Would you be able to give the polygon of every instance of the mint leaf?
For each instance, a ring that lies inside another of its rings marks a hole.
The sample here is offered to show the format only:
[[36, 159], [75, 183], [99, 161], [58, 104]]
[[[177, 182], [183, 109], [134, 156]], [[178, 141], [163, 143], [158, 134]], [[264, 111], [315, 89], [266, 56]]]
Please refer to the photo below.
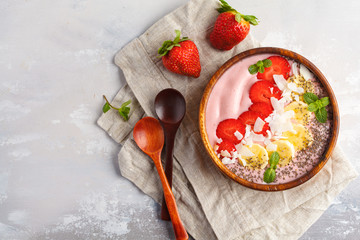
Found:
[[260, 60], [255, 64], [251, 65], [248, 69], [249, 73], [252, 74], [256, 74], [257, 72], [264, 73], [266, 67], [270, 67], [272, 64], [271, 60], [267, 59], [263, 59], [265, 60]]
[[263, 64], [265, 68], [272, 66], [272, 61], [269, 59], [265, 59], [264, 61], [263, 59]]
[[328, 97], [324, 97], [320, 99], [322, 106], [323, 107], [327, 106], [330, 102], [329, 103], [329, 98]]
[[128, 107], [124, 107], [120, 110], [125, 114], [129, 114], [130, 110], [130, 108]]
[[330, 102], [328, 97], [323, 97], [325, 98], [319, 99], [315, 94], [308, 92], [303, 95], [304, 100], [308, 105], [308, 109], [310, 112], [314, 112], [315, 114], [316, 119], [321, 123], [325, 123], [327, 120], [327, 112], [325, 108]]
[[111, 107], [110, 106], [108, 102], [107, 101], [103, 107], [103, 113], [105, 113], [110, 110]]
[[264, 73], [265, 69], [263, 65], [261, 65], [258, 70], [258, 72], [263, 73]]
[[279, 161], [280, 157], [278, 153], [279, 152], [274, 151], [271, 155], [269, 161], [270, 165], [269, 169], [268, 167], [264, 173], [264, 179], [263, 177], [264, 182], [269, 183], [273, 182], [276, 176], [276, 174], [275, 170]]
[[120, 117], [121, 115], [126, 122], [129, 118], [128, 114], [125, 113], [121, 111], [121, 109], [118, 111], [120, 115]]
[[271, 155], [269, 160], [270, 166], [270, 168], [276, 169], [277, 167], [277, 165], [279, 161], [280, 157], [278, 153], [279, 152], [274, 151]]
[[121, 105], [121, 108], [126, 106], [130, 104], [131, 102], [131, 100], [129, 100], [125, 102]]
[[308, 106], [308, 110], [311, 112], [314, 112], [319, 109], [318, 104], [317, 106], [316, 102], [312, 102], [314, 103], [310, 103]]
[[304, 101], [308, 104], [310, 104], [317, 101], [318, 99], [318, 97], [314, 94], [310, 92], [305, 93], [303, 95]]
[[258, 67], [263, 66], [263, 61], [259, 60], [256, 64]]
[[318, 109], [319, 109], [323, 107], [322, 104], [321, 100], [318, 100], [314, 103], [317, 105]]
[[268, 168], [264, 173], [264, 182], [269, 183], [273, 182], [275, 180], [276, 174], [275, 170], [272, 168]]
[[131, 100], [129, 100], [123, 103], [120, 108], [117, 108], [111, 105], [105, 96], [104, 94], [103, 97], [104, 98], [106, 102], [104, 106], [103, 107], [103, 111], [104, 113], [110, 110], [110, 108], [112, 108], [118, 111], [119, 115], [126, 121], [129, 119], [130, 107], [127, 106], [131, 103]]
[[118, 111], [121, 116], [122, 116], [125, 121], [127, 121], [129, 118], [128, 113], [129, 115], [130, 109], [129, 107], [125, 107], [118, 110]]
[[316, 119], [321, 123], [325, 123], [327, 120], [327, 112], [325, 108], [323, 107], [319, 109], [315, 112]]
[[255, 64], [251, 65], [248, 69], [249, 73], [252, 74], [252, 75], [257, 73], [258, 71], [258, 66]]
[[130, 100], [122, 104], [120, 109], [118, 111], [121, 116], [122, 116], [125, 121], [127, 121], [129, 118], [129, 116], [128, 116], [130, 112], [130, 107], [127, 107], [127, 104], [128, 106], [131, 102]]

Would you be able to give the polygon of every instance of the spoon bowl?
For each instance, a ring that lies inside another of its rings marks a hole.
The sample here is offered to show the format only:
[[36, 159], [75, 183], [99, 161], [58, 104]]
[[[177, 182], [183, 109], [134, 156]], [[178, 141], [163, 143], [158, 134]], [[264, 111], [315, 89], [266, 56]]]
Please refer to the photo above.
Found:
[[161, 152], [164, 142], [164, 134], [163, 130], [161, 126], [157, 120], [153, 118], [144, 118], [143, 121], [139, 121], [135, 126], [133, 133], [134, 139], [137, 144], [141, 150], [147, 153], [154, 153]]
[[[166, 176], [169, 183], [170, 187], [172, 187], [172, 180], [173, 158], [174, 141], [175, 139], [176, 133], [185, 115], [186, 111], [186, 103], [184, 98], [182, 94], [178, 91], [172, 88], [168, 88], [163, 90], [156, 96], [154, 105], [155, 107], [155, 111], [165, 132], [165, 138], [166, 142], [165, 146], [166, 150], [165, 171]], [[164, 197], [163, 199], [161, 210], [161, 219], [166, 220], [170, 220], [170, 218]]]
[[178, 91], [174, 89], [170, 88], [162, 90], [156, 97], [155, 100], [155, 111], [161, 122], [169, 124], [180, 124], [185, 115], [186, 109], [186, 105], [185, 100], [182, 94]]
[[163, 147], [164, 141], [164, 133], [159, 121], [154, 118], [150, 117], [145, 117], [137, 122], [134, 128], [133, 132], [133, 136], [135, 141], [141, 150], [152, 158], [159, 175], [162, 185], [164, 193], [166, 204], [168, 208], [174, 231], [177, 240], [184, 240], [189, 238], [180, 218], [174, 197], [169, 184], [166, 178], [165, 173], [162, 167], [161, 160], [161, 152]]

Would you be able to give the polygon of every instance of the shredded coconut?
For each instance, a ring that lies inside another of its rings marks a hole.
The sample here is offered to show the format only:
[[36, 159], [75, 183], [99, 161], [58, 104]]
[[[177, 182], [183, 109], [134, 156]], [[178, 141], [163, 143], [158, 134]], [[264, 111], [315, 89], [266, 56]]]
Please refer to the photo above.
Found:
[[254, 127], [254, 131], [257, 132], [261, 132], [265, 123], [260, 117], [258, 117], [255, 122]]
[[231, 157], [231, 154], [226, 150], [221, 150], [220, 155], [224, 157]]
[[239, 131], [235, 131], [234, 135], [235, 135], [238, 140], [242, 140], [243, 136]]
[[225, 164], [232, 164], [237, 162], [235, 161], [237, 160], [233, 159], [226, 157], [225, 157], [222, 159], [222, 163]]

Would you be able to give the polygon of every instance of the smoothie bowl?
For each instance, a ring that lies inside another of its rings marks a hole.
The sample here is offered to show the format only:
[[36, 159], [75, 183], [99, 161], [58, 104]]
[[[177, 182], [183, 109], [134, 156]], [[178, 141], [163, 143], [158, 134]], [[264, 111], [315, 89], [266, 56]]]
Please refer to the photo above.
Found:
[[339, 127], [339, 116], [337, 103], [333, 91], [323, 74], [308, 60], [300, 55], [288, 50], [277, 48], [257, 48], [240, 53], [229, 60], [213, 75], [204, 92], [200, 107], [199, 119], [201, 136], [206, 149], [215, 165], [227, 176], [240, 184], [254, 189], [266, 191], [276, 191], [288, 189], [302, 184], [318, 173], [328, 160], [335, 145], [337, 139]]

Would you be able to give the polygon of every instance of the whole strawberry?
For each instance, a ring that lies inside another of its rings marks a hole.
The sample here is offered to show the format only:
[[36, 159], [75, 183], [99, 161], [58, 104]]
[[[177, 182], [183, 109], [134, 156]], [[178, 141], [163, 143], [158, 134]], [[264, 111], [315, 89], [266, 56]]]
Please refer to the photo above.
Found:
[[221, 14], [217, 18], [213, 30], [210, 35], [210, 41], [213, 46], [218, 49], [223, 50], [228, 50], [232, 49], [235, 45], [239, 44], [248, 34], [250, 30], [250, 24], [255, 25], [259, 24], [256, 17], [251, 15], [244, 15], [238, 12], [234, 9], [226, 2], [224, 0], [220, 0], [222, 6], [216, 10]]
[[198, 50], [195, 44], [190, 40], [186, 37], [180, 38], [181, 31], [175, 29], [176, 36], [173, 41], [169, 40], [165, 41], [162, 46], [158, 51], [159, 54], [162, 58], [163, 65], [169, 70], [175, 73], [179, 74], [193, 77], [197, 78], [200, 76], [201, 68], [199, 54]]

